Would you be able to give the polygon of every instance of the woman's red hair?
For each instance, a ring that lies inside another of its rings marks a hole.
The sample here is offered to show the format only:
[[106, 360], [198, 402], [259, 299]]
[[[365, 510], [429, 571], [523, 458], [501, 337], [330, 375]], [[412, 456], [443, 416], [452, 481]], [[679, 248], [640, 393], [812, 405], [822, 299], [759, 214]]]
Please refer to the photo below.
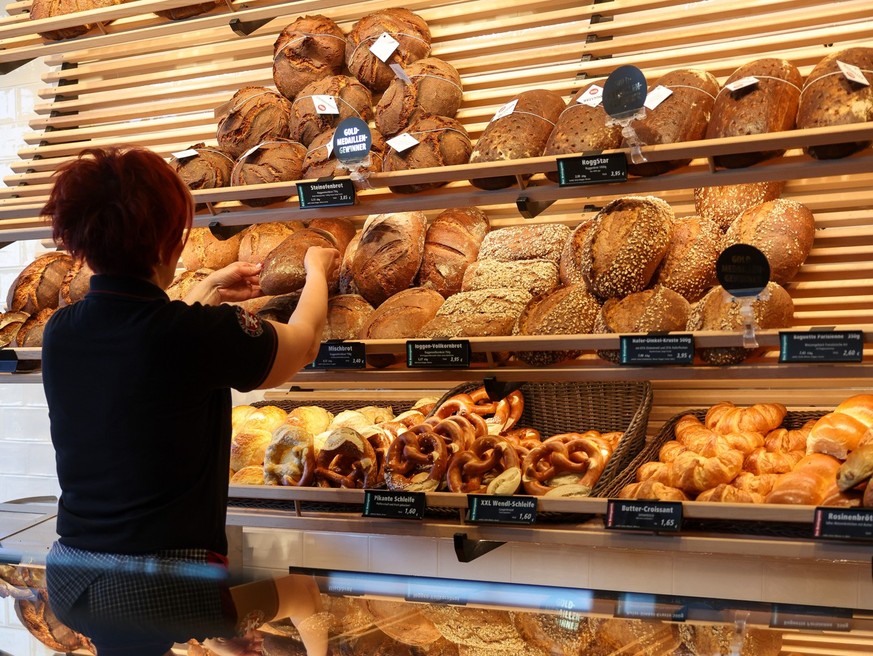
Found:
[[75, 257], [84, 259], [95, 272], [149, 278], [157, 265], [168, 262], [192, 225], [193, 203], [189, 190], [167, 162], [152, 151], [137, 147], [90, 148], [80, 152], [78, 158], [61, 165], [56, 172], [54, 186], [41, 214], [51, 218], [55, 242], [64, 247]]

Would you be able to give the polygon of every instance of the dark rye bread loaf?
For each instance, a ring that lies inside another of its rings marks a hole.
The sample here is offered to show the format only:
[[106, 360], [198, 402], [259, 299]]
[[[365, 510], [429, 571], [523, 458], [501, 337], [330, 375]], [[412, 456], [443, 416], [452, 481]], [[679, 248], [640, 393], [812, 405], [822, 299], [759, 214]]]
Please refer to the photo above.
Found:
[[217, 148], [207, 146], [201, 142], [189, 147], [187, 150], [196, 153], [179, 159], [174, 155], [168, 162], [190, 190], [222, 188], [229, 185], [231, 173], [234, 163], [234, 158]]
[[544, 259], [504, 261], [489, 258], [477, 260], [468, 267], [464, 275], [461, 290], [466, 291], [494, 288], [515, 288], [525, 290], [535, 296], [550, 293], [558, 287], [559, 283], [558, 267], [554, 261]]
[[[290, 125], [290, 138], [299, 141], [307, 146], [320, 134], [331, 128], [335, 128], [341, 120], [351, 117], [359, 118], [366, 122], [372, 119], [372, 98], [369, 90], [357, 80], [345, 75], [333, 75], [312, 82], [302, 89], [293, 101]], [[339, 114], [319, 114], [313, 97], [319, 95], [332, 96], [335, 100]]]
[[694, 189], [695, 210], [697, 214], [704, 218], [710, 219], [716, 223], [722, 231], [726, 231], [734, 220], [745, 210], [767, 201], [774, 200], [781, 196], [785, 184], [782, 180], [771, 182], [757, 182], [741, 184], [698, 188]]
[[723, 235], [716, 224], [709, 219], [693, 216], [679, 219], [674, 222], [671, 240], [666, 254], [658, 268], [655, 277], [655, 282], [678, 293], [690, 302], [695, 302], [717, 282], [715, 264], [723, 247], [721, 243]]
[[[276, 295], [287, 294], [301, 289], [305, 283], [306, 275], [304, 260], [306, 252], [310, 247], [337, 248], [336, 239], [326, 231], [308, 228], [304, 228], [293, 232], [267, 255], [263, 262], [263, 266], [260, 275], [260, 287], [265, 295]], [[328, 285], [335, 285], [337, 280], [330, 280]]]
[[[509, 102], [516, 104], [511, 112], [490, 121], [479, 138], [470, 157], [470, 164], [499, 161], [522, 159], [541, 156], [551, 133], [566, 104], [558, 93], [548, 90], [537, 89], [521, 93]], [[516, 176], [500, 176], [487, 178], [476, 178], [469, 180], [472, 185], [481, 189], [503, 189], [516, 183]]]
[[[310, 143], [303, 164], [303, 178], [307, 179], [349, 175], [349, 169], [337, 160], [333, 151], [332, 142], [336, 128], [331, 128], [316, 137]], [[384, 138], [378, 130], [371, 130], [371, 146], [369, 156], [369, 163], [361, 162], [355, 169], [361, 174], [376, 173], [382, 171], [385, 153], [388, 148]]]
[[10, 312], [20, 311], [33, 315], [44, 309], [54, 309], [58, 307], [60, 290], [66, 275], [73, 266], [73, 258], [64, 251], [51, 251], [38, 256], [21, 270], [8, 289], [5, 309]]
[[507, 336], [511, 334], [518, 319], [532, 297], [527, 291], [518, 289], [497, 288], [458, 293], [446, 299], [434, 318], [423, 327], [418, 336], [424, 338], [443, 338], [489, 336]]
[[465, 272], [469, 266], [476, 260], [481, 243], [489, 227], [488, 217], [476, 207], [447, 209], [436, 216], [428, 228], [425, 239], [423, 258], [418, 277], [418, 286], [429, 287], [446, 297], [460, 291]]
[[290, 133], [291, 103], [283, 95], [264, 87], [244, 87], [236, 92], [228, 103], [220, 109], [221, 113], [216, 136], [219, 148], [235, 159], [251, 148], [265, 141], [288, 138]]
[[[236, 160], [231, 173], [231, 185], [242, 186], [269, 183], [296, 181], [302, 179], [302, 170], [306, 149], [301, 143], [285, 139], [278, 139], [263, 142], [255, 149], [251, 149]], [[249, 198], [240, 198], [240, 202], [246, 205], [256, 207], [286, 200], [290, 194], [286, 193], [280, 196]]]
[[[472, 145], [466, 130], [456, 119], [434, 115], [422, 115], [407, 127], [406, 132], [417, 140], [418, 144], [399, 152], [389, 146], [383, 166], [383, 172], [405, 171], [419, 169], [466, 164], [470, 157]], [[446, 182], [435, 182], [389, 185], [389, 189], [396, 193], [413, 193], [439, 187], [448, 183]]]
[[[858, 66], [868, 81], [873, 81], [873, 47], [855, 47], [829, 55], [819, 62], [807, 77], [801, 96], [797, 116], [796, 127], [800, 129], [868, 122], [873, 120], [873, 86], [860, 84], [849, 80], [840, 71], [838, 62]], [[870, 141], [810, 146], [805, 147], [805, 152], [818, 159], [831, 159], [844, 157], [870, 146]]]
[[[705, 71], [690, 69], [682, 69], [669, 72], [660, 78], [650, 87], [649, 92], [660, 86], [673, 92], [653, 109], [647, 110], [644, 119], [632, 122], [632, 126], [643, 145], [671, 144], [704, 139], [715, 99], [719, 91], [718, 82], [713, 75]], [[688, 159], [638, 163], [628, 162], [628, 173], [640, 176], [658, 175], [687, 165], [692, 160]]]
[[[121, 0], [33, 0], [30, 5], [29, 18], [35, 20], [49, 18], [84, 11], [109, 7], [121, 4]], [[87, 33], [93, 28], [93, 23], [79, 26], [74, 26], [38, 33], [43, 39], [55, 41], [74, 38]]]
[[277, 89], [287, 98], [293, 100], [302, 89], [312, 82], [341, 72], [344, 66], [346, 39], [340, 27], [332, 20], [323, 14], [300, 16], [282, 30], [274, 43], [273, 52], [273, 79]]
[[[794, 129], [803, 78], [795, 66], [786, 60], [774, 58], [764, 58], [746, 64], [740, 67], [728, 78], [715, 101], [706, 134], [706, 139], [744, 136], [789, 130]], [[718, 155], [712, 158], [716, 166], [730, 168], [744, 167], [782, 155], [784, 150]], [[756, 84], [732, 92], [727, 88], [732, 82], [753, 76], [759, 80]]]
[[341, 294], [331, 298], [328, 303], [327, 318], [322, 336], [322, 342], [333, 339], [348, 340], [359, 339], [364, 326], [368, 323], [374, 309], [364, 298], [356, 294]]
[[479, 253], [479, 259], [495, 259], [503, 261], [547, 259], [556, 263], [560, 261], [563, 248], [572, 231], [568, 226], [561, 224], [533, 224], [508, 227], [490, 231], [483, 240]]

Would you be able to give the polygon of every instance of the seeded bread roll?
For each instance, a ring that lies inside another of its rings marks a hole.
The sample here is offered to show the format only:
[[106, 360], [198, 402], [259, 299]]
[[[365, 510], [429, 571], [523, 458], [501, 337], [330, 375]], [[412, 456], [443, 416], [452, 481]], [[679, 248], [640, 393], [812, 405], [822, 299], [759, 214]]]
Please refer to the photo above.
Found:
[[425, 338], [444, 338], [486, 336], [502, 336], [511, 335], [517, 320], [532, 297], [526, 290], [503, 288], [460, 292], [448, 298], [440, 308], [433, 320], [423, 327], [419, 336]]
[[783, 285], [793, 279], [811, 251], [815, 234], [815, 219], [811, 211], [799, 202], [788, 199], [776, 199], [746, 210], [734, 222], [725, 234], [723, 248], [740, 243], [752, 245], [762, 251], [767, 258], [770, 265], [770, 280]]
[[[326, 248], [337, 248], [336, 240], [326, 231], [304, 228], [294, 232], [269, 253], [264, 261], [260, 276], [260, 285], [264, 294], [269, 295], [287, 294], [302, 289], [306, 276], [304, 265], [305, 252], [311, 247], [316, 246]], [[329, 281], [329, 285], [333, 285], [337, 281]]]
[[[346, 47], [346, 63], [350, 72], [367, 87], [376, 92], [385, 91], [395, 75], [389, 64], [399, 64], [404, 67], [415, 61], [429, 56], [431, 51], [431, 34], [426, 22], [419, 16], [404, 8], [390, 8], [368, 14], [355, 23], [348, 36]], [[387, 33], [398, 42], [398, 46], [384, 62], [370, 52], [370, 48], [383, 33]]]
[[[565, 335], [588, 334], [593, 331], [596, 318], [600, 311], [600, 305], [582, 283], [561, 288], [534, 298], [523, 311], [514, 329], [515, 335]], [[514, 353], [518, 358], [532, 366], [545, 366], [577, 357], [583, 353], [577, 350], [563, 351], [523, 351]]]
[[[122, 0], [33, 0], [29, 8], [29, 19], [35, 20], [65, 15], [82, 11], [111, 7], [120, 4]], [[38, 33], [44, 39], [54, 41], [74, 38], [87, 33], [93, 28], [94, 24], [80, 25]]]
[[291, 103], [283, 95], [264, 87], [245, 87], [235, 93], [227, 105], [219, 121], [216, 136], [219, 148], [235, 159], [251, 148], [265, 141], [289, 138], [292, 110]]
[[479, 259], [468, 267], [464, 275], [461, 290], [466, 291], [494, 288], [513, 288], [526, 290], [534, 296], [551, 293], [559, 286], [558, 266], [552, 260], [520, 260], [505, 262], [495, 259]]
[[[574, 94], [567, 106], [560, 114], [544, 148], [543, 155], [554, 156], [587, 153], [598, 153], [602, 151], [619, 148], [622, 142], [621, 127], [617, 125], [607, 125], [608, 117], [601, 103], [593, 106], [583, 103], [584, 99], [597, 90], [602, 91], [602, 83], [591, 83], [584, 86]], [[558, 173], [550, 171], [545, 176], [554, 182], [559, 182]]]
[[563, 285], [569, 285], [584, 282], [584, 278], [581, 267], [582, 255], [582, 249], [588, 231], [593, 224], [593, 220], [587, 219], [578, 224], [567, 239], [561, 252], [559, 263], [559, 272], [560, 280]]
[[[688, 331], [702, 331], [709, 330], [733, 332], [742, 332], [744, 324], [740, 311], [740, 302], [727, 296], [721, 286], [716, 286], [692, 307], [687, 326]], [[753, 300], [752, 305], [756, 329], [774, 329], [791, 327], [794, 309], [792, 300], [787, 291], [775, 282], [770, 282], [762, 294], [760, 300]], [[738, 364], [754, 353], [754, 349], [748, 349], [740, 347], [721, 347], [715, 348], [696, 349], [698, 354], [705, 363], [713, 365], [725, 365]]]
[[559, 263], [565, 243], [573, 230], [562, 224], [536, 224], [509, 227], [490, 231], [485, 237], [480, 248], [479, 259], [495, 259], [503, 261], [544, 259]]
[[[470, 157], [472, 145], [466, 130], [456, 119], [434, 115], [423, 115], [407, 127], [406, 132], [417, 140], [418, 144], [399, 152], [389, 146], [383, 166], [384, 172], [401, 171], [466, 164]], [[412, 193], [444, 186], [447, 182], [431, 182], [400, 185], [389, 185], [389, 189], [396, 193]]]
[[6, 305], [7, 311], [13, 312], [20, 311], [33, 315], [43, 309], [53, 309], [58, 307], [60, 289], [65, 277], [73, 265], [73, 259], [64, 251], [52, 251], [40, 255], [22, 269], [10, 286], [7, 294]]
[[[312, 82], [302, 89], [293, 101], [290, 125], [290, 138], [299, 141], [307, 146], [320, 134], [336, 126], [342, 120], [351, 117], [359, 118], [366, 122], [372, 120], [372, 98], [369, 90], [356, 79], [343, 75], [334, 75]], [[339, 114], [319, 114], [314, 97], [318, 95], [334, 96]]]
[[460, 77], [456, 69], [449, 63], [434, 57], [428, 57], [411, 63], [404, 70], [411, 84], [395, 77], [391, 82], [374, 109], [376, 127], [386, 136], [391, 137], [401, 132], [423, 114], [430, 114], [454, 118], [461, 104], [463, 91]]
[[90, 288], [90, 282], [93, 272], [84, 260], [74, 260], [72, 266], [63, 279], [59, 292], [59, 306], [69, 305], [82, 299], [88, 292]]
[[464, 275], [470, 264], [475, 262], [482, 239], [488, 227], [488, 219], [478, 208], [458, 208], [444, 211], [433, 220], [426, 233], [422, 263], [418, 276], [418, 284], [436, 290], [445, 298], [461, 290]]
[[[491, 120], [479, 138], [470, 157], [470, 164], [538, 157], [542, 155], [547, 141], [566, 104], [559, 94], [549, 90], [536, 89], [521, 93], [511, 101], [516, 103], [512, 112], [496, 119]], [[516, 176], [501, 176], [489, 178], [476, 178], [469, 180], [472, 185], [481, 189], [502, 189], [517, 183]]]
[[283, 29], [274, 43], [273, 52], [273, 79], [276, 87], [287, 99], [294, 99], [303, 88], [315, 81], [341, 72], [344, 64], [346, 40], [342, 31], [336, 23], [328, 17], [318, 14], [299, 17]]
[[655, 197], [626, 197], [612, 201], [594, 217], [592, 227], [588, 230], [582, 252], [581, 265], [582, 273], [592, 293], [600, 299], [619, 298], [644, 289], [649, 285], [658, 266], [666, 254], [672, 234], [674, 217], [672, 208], [664, 201]]
[[402, 339], [415, 337], [426, 323], [433, 319], [444, 302], [443, 296], [433, 290], [422, 288], [410, 288], [393, 295], [375, 309], [360, 331], [360, 339]]
[[186, 270], [181, 272], [175, 276], [172, 282], [165, 291], [170, 300], [183, 300], [195, 285], [204, 279], [215, 270], [204, 268], [196, 270]]
[[192, 271], [205, 268], [217, 270], [237, 261], [242, 237], [242, 233], [238, 233], [225, 240], [221, 240], [214, 236], [208, 227], [194, 227], [189, 232], [188, 238], [181, 255], [181, 261], [185, 269]]
[[[350, 170], [336, 159], [332, 145], [335, 128], [331, 128], [314, 138], [309, 145], [303, 164], [303, 178], [308, 179], [332, 176], [349, 176]], [[370, 161], [366, 166], [358, 165], [357, 170], [363, 174], [382, 172], [385, 153], [388, 148], [383, 136], [376, 130], [371, 130], [371, 146], [369, 155]]]
[[186, 149], [196, 151], [196, 155], [179, 159], [172, 157], [169, 162], [179, 176], [191, 190], [219, 188], [229, 186], [231, 174], [234, 163], [234, 158], [217, 148], [206, 147], [204, 143], [198, 143]]
[[781, 181], [759, 182], [732, 185], [698, 188], [694, 189], [695, 208], [698, 215], [713, 220], [722, 231], [726, 231], [734, 220], [745, 210], [771, 200], [775, 200], [781, 196], [785, 183]]
[[370, 216], [365, 224], [352, 263], [354, 281], [361, 295], [376, 307], [389, 297], [409, 287], [415, 279], [422, 262], [427, 223], [424, 213], [415, 211]]
[[[838, 62], [858, 66], [868, 81], [873, 80], [873, 47], [855, 47], [829, 55], [819, 62], [807, 77], [800, 100], [797, 118], [797, 128], [801, 129], [858, 123], [873, 121], [873, 86], [852, 82], [841, 73]], [[805, 152], [818, 159], [831, 159], [845, 157], [869, 146], [869, 141], [829, 144], [804, 147]]]
[[245, 229], [241, 234], [237, 260], [243, 262], [262, 263], [268, 254], [283, 241], [294, 232], [303, 228], [303, 223], [296, 221], [289, 221], [285, 222], [271, 222], [254, 224]]
[[[662, 86], [673, 92], [655, 108], [647, 111], [644, 119], [631, 122], [632, 126], [643, 144], [650, 145], [669, 144], [704, 139], [719, 86], [715, 77], [708, 72], [691, 69], [680, 69], [668, 73], [660, 78], [650, 87], [649, 91]], [[690, 163], [689, 159], [639, 163], [628, 162], [628, 173], [640, 176], [653, 176], [685, 166]]]
[[[679, 294], [663, 286], [657, 285], [650, 289], [631, 294], [621, 299], [615, 298], [607, 300], [596, 317], [593, 330], [596, 333], [637, 333], [682, 331], [686, 329], [691, 309], [690, 303]], [[620, 352], [613, 350], [598, 350], [597, 355], [616, 364], [620, 359]]]
[[[231, 173], [231, 185], [242, 186], [269, 183], [296, 181], [302, 179], [302, 169], [306, 148], [298, 142], [283, 139], [263, 142], [255, 149], [237, 159]], [[249, 206], [258, 207], [286, 200], [289, 195], [285, 195], [271, 197], [241, 198], [240, 202]]]
[[332, 339], [351, 340], [359, 339], [364, 326], [368, 324], [374, 309], [364, 298], [356, 294], [341, 294], [333, 297], [329, 300], [327, 318], [322, 337], [322, 342]]
[[[789, 130], [794, 129], [803, 78], [795, 66], [786, 60], [771, 58], [764, 58], [746, 64], [737, 69], [727, 80], [715, 101], [706, 134], [706, 139], [742, 136]], [[718, 167], [735, 168], [744, 167], [783, 155], [783, 150], [755, 153], [717, 155], [712, 159]], [[748, 77], [757, 77], [757, 84], [733, 92], [726, 88], [732, 83]]]
[[695, 216], [675, 220], [667, 252], [660, 264], [655, 276], [655, 282], [678, 293], [690, 302], [698, 301], [708, 289], [717, 284], [715, 265], [722, 248], [722, 233], [713, 221]]

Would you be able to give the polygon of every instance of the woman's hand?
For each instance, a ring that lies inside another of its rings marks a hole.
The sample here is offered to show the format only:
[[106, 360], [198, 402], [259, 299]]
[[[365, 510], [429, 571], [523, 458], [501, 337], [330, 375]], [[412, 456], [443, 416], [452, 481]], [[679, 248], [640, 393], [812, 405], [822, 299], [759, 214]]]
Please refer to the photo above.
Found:
[[312, 246], [306, 252], [304, 258], [304, 268], [307, 274], [311, 274], [315, 271], [323, 271], [325, 279], [329, 280], [337, 270], [340, 264], [340, 257], [337, 249]]
[[235, 262], [210, 274], [191, 289], [184, 299], [187, 304], [198, 302], [209, 305], [216, 305], [222, 302], [236, 302], [248, 300], [262, 295], [259, 281], [259, 277], [262, 265], [248, 262]]

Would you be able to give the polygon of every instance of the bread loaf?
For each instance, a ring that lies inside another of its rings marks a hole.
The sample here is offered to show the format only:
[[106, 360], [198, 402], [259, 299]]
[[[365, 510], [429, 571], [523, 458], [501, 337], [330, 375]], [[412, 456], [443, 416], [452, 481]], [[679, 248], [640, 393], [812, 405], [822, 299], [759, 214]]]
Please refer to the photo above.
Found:
[[493, 288], [514, 288], [526, 290], [534, 296], [551, 293], [559, 286], [558, 266], [553, 261], [544, 259], [532, 260], [501, 261], [496, 259], [479, 259], [468, 267], [464, 275], [461, 290], [469, 291]]
[[[302, 179], [303, 160], [307, 149], [298, 142], [285, 139], [262, 142], [256, 149], [251, 149], [236, 161], [231, 173], [231, 185], [241, 186], [281, 182], [288, 182]], [[286, 200], [290, 194], [286, 193], [280, 196], [241, 198], [240, 202], [246, 205], [256, 207]]]
[[405, 72], [411, 83], [406, 82], [396, 77], [392, 80], [374, 109], [376, 127], [383, 134], [390, 137], [402, 132], [423, 113], [454, 118], [460, 108], [463, 91], [460, 77], [456, 69], [449, 63], [434, 57], [427, 57], [411, 63], [405, 68]]
[[436, 291], [424, 288], [405, 289], [390, 297], [374, 310], [360, 332], [360, 339], [405, 339], [415, 337], [424, 325], [433, 319], [444, 302], [443, 297]]
[[811, 211], [799, 202], [788, 199], [776, 199], [746, 210], [732, 223], [725, 235], [723, 248], [742, 243], [754, 246], [763, 252], [770, 264], [770, 280], [783, 285], [793, 279], [811, 251], [815, 234], [815, 220]]
[[710, 219], [716, 223], [722, 231], [726, 231], [734, 220], [745, 210], [770, 200], [774, 200], [780, 197], [785, 183], [781, 181], [773, 182], [756, 182], [743, 184], [698, 188], [694, 189], [695, 210], [701, 217]]
[[309, 221], [306, 225], [306, 228], [323, 231], [330, 234], [336, 244], [335, 247], [339, 252], [341, 257], [344, 254], [349, 244], [355, 236], [356, 230], [353, 222], [347, 218], [322, 218]]
[[219, 0], [209, 0], [211, 1], [201, 3], [193, 4], [166, 10], [161, 10], [155, 11], [156, 15], [173, 20], [182, 20], [203, 14], [208, 12], [215, 8]]
[[528, 291], [508, 288], [499, 288], [457, 293], [446, 300], [432, 320], [422, 328], [419, 336], [425, 338], [444, 338], [486, 336], [502, 336], [511, 335], [514, 327], [531, 297]]
[[409, 287], [415, 279], [422, 262], [427, 223], [423, 212], [404, 212], [371, 216], [366, 221], [352, 263], [353, 278], [360, 294], [376, 307], [389, 297]]
[[826, 494], [836, 480], [836, 476], [840, 466], [840, 461], [832, 456], [819, 453], [813, 453], [800, 460], [793, 470], [781, 476], [775, 483], [772, 490], [765, 498], [765, 503], [810, 505], [815, 506], [820, 505]]
[[356, 294], [342, 294], [333, 297], [329, 300], [327, 318], [322, 337], [322, 342], [333, 339], [346, 340], [352, 340], [359, 339], [364, 327], [369, 321], [374, 309], [364, 298]]
[[560, 255], [559, 266], [559, 275], [562, 284], [567, 285], [580, 283], [585, 281], [582, 271], [582, 249], [588, 231], [593, 224], [591, 219], [581, 221], [566, 240]]
[[241, 233], [240, 238], [237, 260], [243, 262], [262, 263], [270, 252], [295, 231], [303, 228], [303, 223], [296, 221], [289, 221], [285, 222], [271, 222], [254, 224], [248, 227]]
[[475, 207], [462, 207], [460, 208], [450, 208], [443, 211], [435, 218], [435, 222], [445, 222], [455, 224], [461, 227], [472, 235], [480, 244], [491, 229], [490, 222], [487, 215], [481, 210]]
[[230, 184], [231, 173], [234, 163], [234, 158], [217, 148], [206, 147], [204, 143], [198, 143], [186, 149], [196, 151], [194, 155], [179, 159], [174, 156], [168, 161], [190, 190], [224, 188]]
[[40, 255], [22, 269], [13, 281], [8, 290], [5, 309], [10, 312], [20, 311], [33, 315], [44, 309], [54, 309], [58, 307], [60, 290], [66, 275], [73, 266], [73, 260], [70, 255], [62, 251], [51, 251]]
[[18, 311], [7, 311], [0, 314], [0, 348], [5, 348], [16, 342], [18, 333], [30, 315], [24, 312]]
[[[825, 127], [873, 121], [873, 87], [850, 81], [840, 70], [838, 62], [856, 66], [860, 69], [868, 81], [873, 81], [873, 48], [855, 46], [827, 56], [817, 64], [807, 77], [801, 94], [796, 123], [798, 129]], [[868, 147], [871, 141], [806, 146], [804, 151], [818, 159], [831, 159], [845, 157]]]
[[480, 248], [479, 259], [493, 259], [504, 261], [544, 259], [559, 263], [565, 243], [573, 230], [562, 224], [535, 224], [508, 227], [490, 231], [485, 237]]
[[735, 624], [696, 624], [688, 623], [679, 625], [679, 634], [691, 650], [691, 654], [705, 654], [709, 655], [736, 654], [736, 656], [778, 656], [782, 651], [782, 631], [774, 630], [746, 627], [741, 637], [737, 635], [737, 628]]
[[[706, 133], [706, 139], [742, 136], [789, 130], [794, 129], [803, 78], [796, 67], [788, 61], [775, 58], [764, 58], [746, 64], [738, 68], [728, 79], [716, 99]], [[713, 156], [714, 163], [719, 167], [736, 168], [747, 166], [782, 155], [784, 150], [720, 155]], [[757, 78], [757, 83], [731, 92], [727, 87], [735, 82], [750, 77]]]
[[278, 139], [289, 138], [292, 112], [291, 103], [283, 95], [264, 87], [244, 87], [234, 94], [222, 113], [219, 123], [216, 136], [219, 148], [235, 159], [251, 148], [263, 142]]
[[46, 323], [57, 308], [43, 308], [32, 314], [24, 321], [16, 335], [16, 342], [19, 347], [42, 347], [42, 341], [43, 333]]
[[[349, 175], [349, 168], [337, 160], [333, 152], [332, 142], [336, 128], [331, 128], [316, 137], [310, 143], [303, 164], [303, 178], [307, 179]], [[371, 146], [369, 154], [369, 159], [362, 162], [356, 166], [356, 170], [365, 175], [382, 171], [385, 154], [388, 148], [383, 136], [376, 130], [371, 130]]]
[[242, 233], [238, 233], [222, 241], [214, 236], [208, 227], [194, 227], [189, 231], [188, 238], [181, 255], [181, 261], [186, 270], [193, 271], [205, 268], [215, 270], [220, 269], [238, 260], [239, 248], [242, 238]]
[[690, 302], [696, 302], [717, 282], [715, 264], [722, 249], [722, 233], [714, 222], [708, 219], [693, 216], [674, 221], [672, 236], [666, 254], [661, 262], [655, 275], [655, 282], [678, 293]]
[[[672, 93], [653, 109], [648, 109], [644, 118], [631, 123], [642, 144], [649, 145], [671, 144], [704, 139], [719, 86], [714, 76], [706, 71], [690, 69], [681, 69], [669, 72], [660, 78], [650, 87], [649, 92], [658, 87], [669, 89]], [[628, 162], [628, 173], [641, 176], [654, 176], [690, 164], [690, 159], [638, 163]]]
[[[426, 22], [419, 16], [404, 8], [390, 8], [368, 14], [355, 23], [348, 35], [346, 47], [346, 63], [350, 72], [367, 87], [376, 92], [385, 91], [395, 75], [389, 64], [399, 64], [404, 67], [415, 61], [429, 56], [431, 51], [431, 34]], [[383, 33], [387, 33], [398, 42], [398, 46], [384, 62], [371, 52], [370, 48]]]
[[[336, 248], [336, 242], [332, 235], [323, 231], [306, 228], [295, 231], [270, 252], [264, 260], [260, 276], [260, 285], [264, 294], [269, 295], [286, 294], [301, 289], [305, 282], [306, 274], [304, 266], [304, 259], [306, 252], [310, 247], [315, 246], [326, 248]], [[336, 281], [329, 281], [330, 285]]]
[[[36, 20], [65, 15], [82, 11], [111, 7], [120, 4], [122, 0], [33, 0], [29, 8], [29, 20]], [[54, 41], [74, 38], [87, 33], [93, 28], [95, 24], [86, 24], [37, 33], [44, 39]]]
[[[561, 96], [550, 90], [537, 89], [523, 92], [509, 102], [515, 103], [512, 112], [491, 120], [479, 138], [470, 157], [470, 164], [537, 157], [542, 155], [547, 141], [558, 119], [566, 105]], [[499, 189], [509, 187], [516, 183], [516, 176], [500, 176], [488, 178], [475, 178], [470, 180], [472, 185], [481, 189]]]
[[[472, 145], [466, 130], [456, 119], [434, 115], [422, 115], [406, 128], [406, 132], [419, 142], [415, 145], [401, 152], [389, 147], [382, 167], [385, 172], [403, 171], [466, 164], [470, 157]], [[446, 185], [447, 181], [389, 185], [389, 189], [397, 193], [413, 193]]]
[[615, 297], [621, 297], [645, 289], [653, 278], [657, 268], [666, 254], [672, 234], [674, 217], [672, 208], [664, 201], [654, 197], [627, 197], [614, 200], [605, 206], [594, 218], [583, 245], [581, 261], [582, 274], [593, 294], [603, 300]]
[[[290, 125], [290, 138], [299, 141], [307, 146], [320, 134], [336, 126], [342, 120], [351, 117], [361, 118], [365, 123], [372, 119], [372, 98], [369, 90], [357, 80], [345, 75], [334, 75], [312, 82], [302, 89], [293, 101]], [[339, 114], [319, 113], [318, 105], [314, 97], [320, 95], [332, 96], [336, 103]]]
[[323, 15], [317, 14], [299, 17], [282, 30], [274, 43], [272, 74], [276, 89], [288, 99], [294, 99], [303, 88], [315, 81], [341, 72], [344, 64], [346, 40], [342, 31], [334, 21]]
[[358, 294], [357, 286], [354, 282], [354, 277], [352, 265], [362, 232], [360, 229], [350, 241], [342, 257], [338, 274], [338, 294]]
[[481, 242], [489, 226], [487, 216], [477, 208], [458, 208], [446, 210], [436, 216], [426, 232], [422, 263], [418, 275], [418, 285], [433, 288], [445, 298], [460, 291], [465, 272], [470, 264], [476, 260]]
[[[286, 294], [275, 295], [258, 297], [241, 303], [247, 310], [256, 314], [259, 319], [273, 321], [279, 323], [287, 323], [296, 308], [300, 295], [299, 291]], [[257, 305], [251, 304], [257, 301], [260, 301]]]
[[215, 270], [212, 269], [205, 268], [196, 270], [185, 270], [177, 274], [165, 291], [170, 300], [184, 300], [187, 295], [196, 284], [204, 279]]

